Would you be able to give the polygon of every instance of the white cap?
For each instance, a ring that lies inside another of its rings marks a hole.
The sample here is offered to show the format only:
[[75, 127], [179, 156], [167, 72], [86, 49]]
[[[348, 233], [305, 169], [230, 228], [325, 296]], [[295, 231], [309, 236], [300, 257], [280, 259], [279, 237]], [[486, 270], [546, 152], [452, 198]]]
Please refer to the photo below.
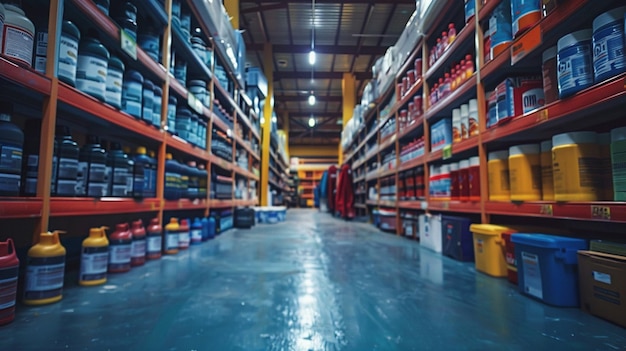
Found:
[[593, 32], [595, 32], [606, 25], [616, 22], [623, 24], [624, 18], [626, 11], [626, 6], [622, 6], [624, 7], [619, 7], [603, 13], [597, 16], [594, 20], [592, 26], [593, 28]]
[[461, 160], [459, 163], [459, 169], [464, 169], [469, 168], [469, 160]]
[[445, 165], [441, 165], [439, 174], [449, 174], [450, 172], [450, 168], [449, 164], [443, 164]]
[[488, 155], [488, 159], [489, 161], [494, 160], [507, 160], [509, 156], [509, 151], [507, 150], [502, 150], [500, 151], [494, 151], [489, 153]]
[[452, 110], [452, 114], [453, 124], [455, 121], [459, 121], [461, 120], [460, 109], [457, 108]]
[[585, 41], [590, 41], [592, 37], [592, 30], [590, 29], [583, 30], [577, 31], [564, 36], [558, 40], [557, 44], [557, 48], [559, 52], [563, 49], [571, 46], [576, 45], [580, 42]]
[[509, 150], [509, 157], [521, 154], [539, 154], [540, 152], [540, 145], [538, 144], [526, 144], [522, 145], [519, 145], [510, 147]]
[[470, 167], [475, 166], [479, 166], [480, 164], [480, 158], [478, 156], [474, 156], [469, 159], [469, 163]]
[[472, 99], [470, 100], [469, 101], [469, 111], [477, 112], [477, 99]]
[[621, 128], [616, 128], [611, 130], [611, 141], [614, 142], [625, 140], [626, 140], [626, 127], [619, 127]]
[[555, 46], [553, 46], [548, 48], [543, 52], [542, 57], [542, 62], [544, 62], [544, 63], [549, 60], [556, 57], [557, 53], [557, 47]]
[[450, 171], [458, 171], [459, 167], [459, 163], [450, 163], [449, 166]]
[[461, 118], [470, 116], [469, 115], [469, 106], [466, 104], [464, 104], [460, 106], [460, 110]]
[[541, 152], [547, 152], [552, 150], [552, 140], [541, 141]]
[[573, 132], [560, 134], [553, 136], [552, 141], [553, 147], [564, 145], [575, 144], [597, 144], [597, 133], [592, 131], [583, 131], [581, 132]]

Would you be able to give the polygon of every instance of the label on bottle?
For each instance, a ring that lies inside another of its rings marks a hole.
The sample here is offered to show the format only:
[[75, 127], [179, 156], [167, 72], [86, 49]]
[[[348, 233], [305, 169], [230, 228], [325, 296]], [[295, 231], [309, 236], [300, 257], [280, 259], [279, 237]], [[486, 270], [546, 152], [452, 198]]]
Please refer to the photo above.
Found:
[[145, 238], [141, 238], [143, 239], [133, 239], [133, 241], [131, 245], [131, 257], [134, 258], [138, 258], [145, 257], [146, 252], [147, 242]]
[[534, 14], [539, 21], [541, 10], [541, 4], [539, 0], [515, 0], [511, 2], [512, 24], [512, 30], [515, 35], [521, 30], [525, 29], [524, 27], [520, 28], [523, 24], [521, 23], [534, 24], [528, 20], [523, 21], [524, 17]]
[[37, 33], [37, 38], [35, 50], [35, 68], [39, 73], [45, 74], [47, 58], [47, 51], [48, 35], [47, 31], [42, 31]]
[[191, 230], [191, 241], [194, 242], [200, 242], [202, 239], [202, 230], [200, 229], [195, 229]]
[[7, 267], [0, 269], [0, 290], [3, 294], [0, 294], [0, 310], [12, 307], [15, 305], [16, 296], [17, 288], [19, 265], [11, 267]]
[[55, 257], [48, 257], [38, 258], [28, 257], [28, 261], [27, 265], [24, 299], [43, 299], [58, 296], [62, 293], [65, 265], [65, 256], [57, 256]]
[[106, 90], [107, 71], [108, 65], [107, 60], [92, 56], [86, 55], [78, 55], [78, 63], [76, 75], [76, 88], [83, 92], [99, 98], [104, 98]]
[[78, 42], [75, 40], [67, 36], [61, 35], [59, 50], [58, 69], [58, 76], [66, 78], [71, 82], [75, 82], [76, 78], [77, 63], [78, 55]]
[[123, 78], [123, 72], [113, 69], [109, 69], [107, 76], [106, 85], [105, 101], [110, 104], [118, 108], [122, 106]]
[[122, 109], [127, 113], [135, 117], [140, 118], [142, 111], [142, 84], [137, 82], [124, 81], [123, 85], [122, 96]]
[[5, 145], [0, 144], [0, 172], [5, 171], [19, 174], [21, 170], [22, 156], [22, 150], [21, 148]]
[[558, 82], [561, 95], [565, 93], [573, 93], [577, 91], [593, 84], [593, 77], [591, 61], [591, 46], [589, 41], [583, 41], [573, 46], [560, 50], [558, 54]]
[[154, 236], [148, 236], [147, 239], [147, 252], [150, 253], [159, 253], [161, 252], [162, 244], [162, 238], [159, 234]]
[[131, 254], [131, 243], [127, 243], [129, 244], [110, 245], [109, 254], [109, 267], [118, 268], [123, 265], [130, 264]]
[[104, 246], [100, 247], [83, 247], [82, 250], [80, 272], [79, 281], [87, 281], [100, 280], [106, 278], [109, 254], [108, 251], [110, 246]]
[[166, 239], [166, 250], [171, 250], [178, 249], [179, 241], [179, 233], [175, 231], [167, 231], [166, 229], [165, 233]]
[[189, 231], [182, 231], [180, 232], [179, 233], [178, 246], [181, 248], [185, 248], [189, 246], [190, 242], [190, 235]]
[[34, 35], [16, 26], [4, 23], [3, 32], [3, 43], [2, 41], [3, 54], [7, 56], [20, 61], [30, 67], [32, 63], [33, 55]]
[[623, 72], [626, 66], [626, 57], [624, 39], [624, 22], [616, 21], [610, 25], [596, 31], [593, 35], [593, 57], [594, 73], [597, 81], [598, 81]]

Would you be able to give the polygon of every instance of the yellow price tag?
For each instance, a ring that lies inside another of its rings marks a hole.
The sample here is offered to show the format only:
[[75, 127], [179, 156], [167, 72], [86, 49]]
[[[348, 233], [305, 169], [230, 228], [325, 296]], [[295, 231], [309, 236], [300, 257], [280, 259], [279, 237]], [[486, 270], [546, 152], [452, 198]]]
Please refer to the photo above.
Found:
[[549, 216], [553, 216], [553, 208], [551, 204], [545, 204], [540, 207], [540, 214], [543, 215]]
[[444, 147], [442, 151], [442, 158], [443, 160], [450, 159], [452, 156], [452, 144], [444, 146]]
[[610, 207], [606, 206], [598, 206], [592, 205], [591, 208], [591, 217], [594, 219], [610, 220], [611, 218]]
[[539, 122], [545, 121], [549, 119], [549, 113], [547, 108], [544, 109], [540, 111], [539, 112], [537, 116], [536, 121]]

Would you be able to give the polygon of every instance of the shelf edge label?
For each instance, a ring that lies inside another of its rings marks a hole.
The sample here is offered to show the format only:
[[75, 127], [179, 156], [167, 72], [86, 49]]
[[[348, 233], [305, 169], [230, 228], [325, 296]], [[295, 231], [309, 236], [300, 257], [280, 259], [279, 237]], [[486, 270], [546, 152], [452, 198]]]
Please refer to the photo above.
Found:
[[541, 26], [537, 25], [531, 29], [524, 34], [519, 38], [514, 41], [511, 47], [511, 65], [513, 66], [528, 54], [541, 45], [542, 39]]
[[451, 144], [443, 147], [442, 152], [442, 159], [445, 160], [450, 159], [452, 156], [452, 144]]
[[549, 216], [553, 216], [553, 208], [552, 204], [545, 204], [540, 206], [540, 214], [542, 215]]
[[611, 218], [611, 214], [610, 207], [608, 206], [600, 206], [592, 205], [591, 208], [591, 218], [595, 219], [610, 220]]
[[126, 52], [129, 56], [135, 60], [137, 60], [137, 44], [135, 40], [123, 29], [120, 29], [120, 35], [121, 47], [122, 51]]

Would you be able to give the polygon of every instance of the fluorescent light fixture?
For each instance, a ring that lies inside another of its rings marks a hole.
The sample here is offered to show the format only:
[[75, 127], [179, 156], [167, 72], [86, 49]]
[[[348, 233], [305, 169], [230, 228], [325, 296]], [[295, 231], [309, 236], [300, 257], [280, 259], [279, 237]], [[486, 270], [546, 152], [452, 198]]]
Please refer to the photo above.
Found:
[[309, 106], [310, 104], [311, 106], [315, 105], [316, 101], [315, 95], [311, 94], [308, 99]]
[[314, 65], [316, 61], [316, 54], [314, 50], [311, 50], [309, 53], [309, 61], [310, 65]]
[[313, 128], [314, 127], [316, 123], [315, 119], [311, 116], [308, 121], [308, 123], [309, 127]]

